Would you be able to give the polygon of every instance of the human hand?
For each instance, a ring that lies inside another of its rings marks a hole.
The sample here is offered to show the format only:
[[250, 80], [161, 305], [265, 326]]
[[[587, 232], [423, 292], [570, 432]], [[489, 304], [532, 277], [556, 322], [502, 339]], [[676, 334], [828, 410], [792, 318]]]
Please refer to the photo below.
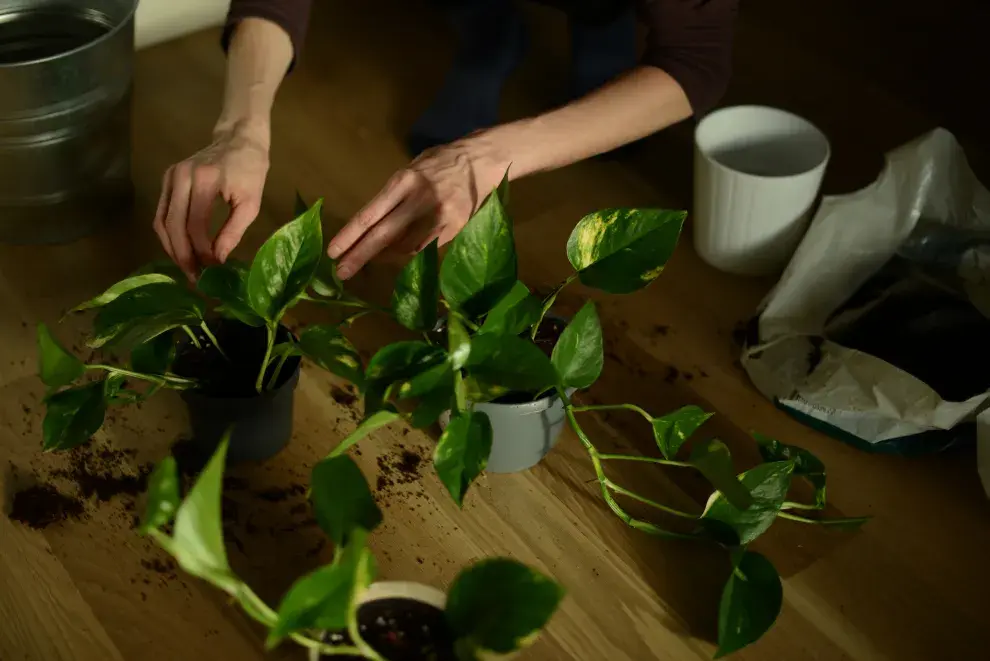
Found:
[[331, 258], [338, 259], [337, 274], [342, 280], [351, 277], [375, 256], [387, 249], [405, 252], [419, 252], [436, 238], [441, 246], [453, 239], [485, 198], [501, 180], [508, 166], [508, 161], [499, 156], [497, 146], [482, 133], [426, 151], [390, 178], [383, 189], [336, 234], [329, 244], [328, 253]]
[[[170, 167], [164, 175], [161, 195], [153, 224], [154, 229], [167, 253], [192, 281], [203, 266], [224, 262], [258, 214], [269, 163], [270, 128], [265, 124], [217, 130], [212, 144], [189, 158]], [[209, 225], [214, 203], [219, 195], [230, 207], [230, 214], [213, 241], [209, 234]]]

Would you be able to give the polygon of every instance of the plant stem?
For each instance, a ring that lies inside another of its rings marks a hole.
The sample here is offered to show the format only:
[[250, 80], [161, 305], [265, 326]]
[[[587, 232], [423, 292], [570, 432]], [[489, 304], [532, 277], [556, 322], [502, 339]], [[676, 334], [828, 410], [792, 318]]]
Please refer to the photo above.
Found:
[[366, 309], [349, 316], [342, 320], [338, 325], [340, 326], [353, 324], [356, 320], [375, 311], [370, 309]]
[[820, 510], [821, 508], [816, 505], [789, 501], [785, 501], [782, 505], [781, 509], [786, 510], [796, 509], [805, 510]]
[[454, 387], [456, 404], [458, 411], [462, 411], [467, 410], [467, 397], [466, 388], [461, 370], [456, 370], [454, 374], [455, 382]]
[[609, 480], [604, 473], [599, 453], [577, 421], [572, 405], [566, 393], [562, 388], [558, 388], [558, 395], [564, 403], [567, 418], [571, 426], [589, 455], [599, 483], [604, 500], [611, 510], [625, 523], [634, 529], [668, 539], [700, 539], [698, 535], [674, 532], [666, 530], [646, 521], [634, 518], [622, 509], [609, 490], [608, 484]]
[[266, 351], [261, 366], [256, 382], [256, 390], [259, 394], [263, 392], [263, 380], [270, 360], [275, 338], [276, 328], [272, 323], [266, 324], [267, 338]]
[[202, 347], [198, 339], [190, 327], [186, 325], [182, 325], [182, 328], [189, 337], [192, 343], [197, 349], [201, 349]]
[[205, 320], [201, 324], [201, 328], [217, 350], [226, 360], [230, 360], [219, 344], [216, 337], [211, 331], [208, 326]]
[[855, 526], [866, 522], [870, 517], [827, 518], [823, 519], [814, 519], [788, 513], [780, 510], [777, 515], [781, 518], [803, 523], [827, 526]]
[[283, 352], [269, 380], [267, 387], [268, 391], [272, 389], [277, 381], [281, 371], [290, 355], [290, 352]]
[[599, 459], [606, 460], [633, 461], [678, 467], [694, 468], [693, 464], [687, 462], [675, 461], [658, 458], [648, 457], [633, 455], [611, 454], [599, 454]]
[[624, 495], [637, 501], [648, 505], [675, 516], [697, 520], [699, 517], [681, 511], [661, 504], [637, 494], [616, 484], [607, 477], [605, 479], [605, 485], [617, 493]]
[[536, 322], [532, 327], [531, 334], [531, 340], [535, 340], [540, 326], [544, 317], [553, 305], [559, 293], [568, 285], [578, 277], [578, 273], [575, 272], [570, 275], [562, 282], [556, 286], [544, 300], [539, 319]]
[[193, 380], [173, 375], [167, 374], [159, 376], [140, 373], [110, 365], [98, 364], [85, 365], [86, 369], [98, 369], [121, 375], [127, 377], [150, 382], [159, 386], [165, 386], [169, 385], [175, 387], [188, 386], [192, 386], [197, 383]]
[[613, 405], [597, 405], [574, 407], [574, 412], [588, 412], [597, 411], [620, 410], [627, 410], [635, 412], [642, 416], [648, 421], [652, 423], [654, 417], [640, 407], [633, 404], [615, 404]]

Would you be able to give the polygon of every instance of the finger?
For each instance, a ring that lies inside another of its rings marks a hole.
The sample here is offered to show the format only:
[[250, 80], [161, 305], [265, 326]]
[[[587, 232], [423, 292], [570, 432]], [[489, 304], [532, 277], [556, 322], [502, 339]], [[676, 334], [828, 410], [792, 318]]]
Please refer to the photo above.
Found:
[[247, 229], [258, 216], [260, 209], [260, 199], [254, 197], [241, 201], [235, 201], [230, 216], [218, 234], [213, 246], [213, 254], [219, 263], [224, 263], [232, 250], [238, 245]]
[[165, 226], [165, 219], [167, 212], [172, 189], [172, 178], [175, 167], [170, 167], [164, 172], [162, 183], [162, 188], [153, 224], [153, 228], [159, 239], [164, 249], [171, 259], [174, 259], [172, 248]]
[[373, 227], [391, 212], [398, 208], [400, 204], [414, 192], [421, 181], [418, 175], [408, 170], [403, 170], [392, 178], [380, 192], [333, 237], [328, 248], [328, 255], [335, 259], [348, 252]]
[[419, 200], [415, 195], [405, 199], [384, 218], [374, 225], [340, 260], [337, 270], [337, 274], [342, 280], [346, 280], [357, 272], [369, 261], [406, 232], [411, 224], [420, 216], [423, 210]]
[[187, 226], [187, 233], [197, 260], [201, 264], [207, 265], [215, 262], [212, 243], [209, 233], [209, 224], [214, 204], [219, 191], [220, 174], [218, 168], [212, 165], [203, 165], [193, 170]]
[[193, 254], [187, 230], [187, 222], [192, 182], [192, 167], [190, 163], [181, 163], [176, 166], [172, 182], [172, 191], [165, 220], [165, 227], [173, 250], [173, 259], [191, 280], [195, 280], [197, 267]]

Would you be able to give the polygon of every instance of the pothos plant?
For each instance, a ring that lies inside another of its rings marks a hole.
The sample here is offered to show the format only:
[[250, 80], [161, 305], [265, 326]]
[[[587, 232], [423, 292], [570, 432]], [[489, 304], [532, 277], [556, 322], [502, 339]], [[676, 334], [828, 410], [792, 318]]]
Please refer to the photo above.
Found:
[[223, 476], [228, 440], [224, 439], [183, 500], [180, 495], [179, 470], [172, 456], [159, 463], [150, 476], [146, 512], [139, 532], [151, 536], [185, 571], [208, 582], [228, 594], [251, 617], [266, 628], [269, 649], [288, 639], [310, 650], [312, 659], [322, 655], [388, 661], [404, 658], [473, 661], [515, 651], [532, 642], [556, 610], [564, 591], [552, 580], [518, 562], [504, 558], [483, 559], [462, 571], [450, 586], [442, 618], [444, 625], [424, 636], [429, 620], [398, 625], [393, 617], [376, 622], [361, 613], [362, 597], [376, 577], [376, 562], [367, 542], [368, 535], [382, 522], [382, 515], [358, 466], [347, 456], [323, 459], [312, 470], [310, 500], [318, 524], [334, 545], [333, 561], [299, 578], [286, 592], [277, 608], [271, 608], [230, 568], [225, 549], [221, 511]]
[[[484, 469], [494, 440], [491, 420], [473, 405], [520, 393], [531, 400], [550, 395], [561, 399], [567, 420], [587, 452], [606, 504], [624, 523], [643, 532], [668, 539], [709, 541], [728, 548], [732, 569], [719, 606], [719, 656], [756, 641], [774, 622], [782, 604], [781, 582], [771, 563], [747, 547], [779, 517], [804, 523], [853, 527], [864, 519], [822, 519], [793, 514], [795, 510], [822, 510], [825, 506], [825, 468], [806, 450], [757, 436], [764, 462], [737, 477], [728, 447], [716, 438], [688, 440], [711, 415], [692, 405], [657, 417], [633, 404], [580, 406], [567, 393], [592, 386], [604, 365], [602, 329], [593, 301], [587, 302], [566, 325], [548, 355], [536, 345], [542, 323], [561, 291], [575, 281], [610, 294], [629, 294], [644, 288], [658, 277], [675, 249], [686, 213], [649, 209], [611, 209], [593, 213], [578, 221], [567, 243], [567, 256], [575, 271], [540, 299], [518, 277], [512, 226], [506, 210], [508, 191], [506, 180], [487, 198], [450, 245], [441, 264], [436, 241], [425, 248], [400, 272], [388, 308], [367, 302], [345, 291], [324, 254], [318, 202], [279, 230], [261, 247], [250, 267], [233, 263], [206, 268], [197, 285], [200, 292], [220, 302], [212, 309], [221, 316], [266, 329], [267, 343], [254, 386], [259, 391], [276, 384], [280, 368], [291, 355], [307, 356], [322, 367], [354, 383], [364, 395], [365, 418], [329, 456], [339, 457], [373, 430], [403, 418], [416, 427], [431, 426], [447, 410], [451, 416], [435, 448], [433, 467], [454, 500], [461, 505], [470, 485]], [[42, 380], [51, 388], [45, 425], [45, 449], [62, 449], [82, 443], [100, 427], [107, 404], [141, 398], [159, 387], [190, 388], [197, 383], [168, 371], [178, 338], [199, 326], [210, 338], [205, 301], [166, 273], [137, 273], [80, 308], [99, 308], [89, 346], [132, 347], [128, 369], [101, 364], [86, 365], [63, 350], [43, 326], [39, 330]], [[342, 324], [372, 312], [384, 312], [425, 339], [395, 342], [380, 349], [362, 370], [358, 354], [335, 325], [308, 326], [297, 337], [277, 342], [279, 322], [287, 310], [303, 299], [355, 310]], [[634, 492], [608, 477], [607, 465], [628, 460], [700, 472], [715, 488], [702, 512], [684, 512]], [[612, 409], [634, 410], [651, 426], [660, 457], [599, 452], [577, 418], [581, 413]], [[787, 500], [795, 476], [811, 482], [816, 492], [812, 504]], [[656, 510], [663, 523], [631, 516], [619, 501], [626, 498]], [[89, 369], [108, 373], [102, 381], [66, 388]], [[142, 380], [151, 384], [145, 392], [131, 391], [124, 380]], [[441, 342], [433, 334], [443, 311], [446, 331]]]

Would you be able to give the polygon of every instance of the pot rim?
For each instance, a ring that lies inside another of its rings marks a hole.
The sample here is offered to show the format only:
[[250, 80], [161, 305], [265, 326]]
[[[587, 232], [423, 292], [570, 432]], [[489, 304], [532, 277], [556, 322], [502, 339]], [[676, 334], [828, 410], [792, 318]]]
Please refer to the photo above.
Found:
[[363, 604], [390, 598], [408, 599], [427, 604], [443, 611], [446, 605], [446, 594], [437, 588], [426, 584], [410, 581], [381, 581], [374, 583], [359, 596], [358, 603]]
[[[560, 398], [555, 391], [537, 400], [527, 402], [512, 404], [501, 403], [493, 401], [487, 402], [474, 403], [474, 408], [483, 407], [496, 407], [505, 410], [514, 410], [525, 415], [539, 413], [550, 408]], [[569, 398], [578, 389], [574, 388], [567, 388], [565, 391]]]
[[[49, 63], [75, 55], [97, 47], [102, 44], [115, 38], [126, 26], [130, 26], [132, 33], [134, 29], [133, 25], [139, 2], [138, 0], [127, 0], [130, 6], [119, 21], [114, 21], [111, 27], [106, 32], [95, 39], [70, 50], [44, 57], [12, 63], [0, 63], [0, 71]], [[85, 7], [84, 11], [91, 8]], [[56, 9], [59, 5], [53, 5]]]

